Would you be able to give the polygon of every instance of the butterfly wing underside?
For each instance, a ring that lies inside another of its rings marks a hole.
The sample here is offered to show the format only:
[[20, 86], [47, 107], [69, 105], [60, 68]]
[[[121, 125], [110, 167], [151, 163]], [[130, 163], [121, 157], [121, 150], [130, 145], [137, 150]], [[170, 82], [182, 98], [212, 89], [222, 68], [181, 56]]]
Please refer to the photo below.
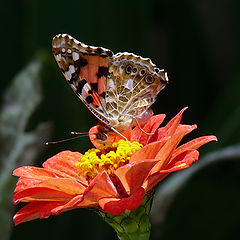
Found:
[[107, 118], [106, 106], [105, 102], [106, 84], [107, 77], [110, 59], [113, 54], [110, 50], [104, 48], [98, 47], [94, 47], [86, 45], [80, 42], [73, 38], [69, 35], [65, 34], [60, 34], [53, 38], [52, 48], [55, 58], [63, 74], [68, 82], [75, 93], [80, 99], [91, 113], [99, 120], [109, 126], [109, 122]]
[[121, 128], [134, 125], [132, 120], [134, 119], [140, 122], [146, 120], [146, 118], [151, 116], [152, 112], [145, 114], [149, 107], [154, 103], [159, 92], [165, 87], [168, 80], [166, 75], [163, 70], [159, 70], [152, 62], [149, 58], [143, 58], [134, 54], [125, 52], [114, 55], [110, 66], [109, 67], [109, 75], [107, 80], [106, 109], [109, 117], [111, 118], [118, 119], [120, 129]]

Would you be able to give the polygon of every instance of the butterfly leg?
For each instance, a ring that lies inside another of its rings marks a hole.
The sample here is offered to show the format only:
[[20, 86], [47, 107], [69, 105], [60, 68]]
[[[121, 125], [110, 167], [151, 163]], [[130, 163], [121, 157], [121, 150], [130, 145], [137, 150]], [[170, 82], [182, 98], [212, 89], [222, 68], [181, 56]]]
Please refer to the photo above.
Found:
[[122, 137], [127, 141], [128, 141], [128, 139], [120, 133], [120, 132], [113, 128], [110, 129]]
[[154, 133], [149, 133], [147, 132], [141, 127], [139, 122], [137, 118], [133, 117], [133, 118], [136, 122], [137, 125], [142, 132], [145, 133], [145, 134], [151, 136], [149, 135], [154, 135]]

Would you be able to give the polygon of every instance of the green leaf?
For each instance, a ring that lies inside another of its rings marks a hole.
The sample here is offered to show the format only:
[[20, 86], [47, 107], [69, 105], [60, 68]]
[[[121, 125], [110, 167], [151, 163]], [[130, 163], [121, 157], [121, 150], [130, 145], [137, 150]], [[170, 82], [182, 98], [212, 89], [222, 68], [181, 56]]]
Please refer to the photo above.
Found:
[[4, 95], [2, 107], [0, 114], [0, 140], [1, 144], [0, 157], [0, 219], [0, 233], [1, 239], [8, 239], [12, 224], [12, 211], [13, 213], [12, 197], [16, 179], [12, 175], [12, 171], [19, 166], [25, 164], [30, 164], [43, 149], [43, 144], [49, 136], [50, 129], [50, 125], [46, 123], [40, 124], [32, 132], [25, 132], [29, 120], [41, 101], [41, 88], [40, 75], [42, 64], [41, 60], [39, 59], [33, 61], [22, 71], [15, 77]]

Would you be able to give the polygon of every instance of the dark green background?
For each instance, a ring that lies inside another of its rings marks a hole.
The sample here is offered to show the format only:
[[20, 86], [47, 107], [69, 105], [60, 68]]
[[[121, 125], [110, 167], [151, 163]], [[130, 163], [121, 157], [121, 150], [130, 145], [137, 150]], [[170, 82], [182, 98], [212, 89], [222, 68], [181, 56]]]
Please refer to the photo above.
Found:
[[[86, 131], [95, 124], [83, 105], [72, 92], [57, 66], [51, 52], [52, 37], [59, 33], [68, 33], [84, 43], [108, 48], [115, 52], [126, 51], [150, 58], [160, 68], [164, 68], [168, 73], [170, 83], [164, 91], [160, 93], [157, 101], [153, 106], [155, 113], [167, 113], [167, 121], [184, 107], [189, 107], [183, 118], [185, 124], [198, 124], [198, 129], [191, 133], [190, 138], [213, 133], [219, 138], [219, 142], [210, 144], [200, 150], [201, 154], [226, 147], [240, 142], [240, 34], [240, 1], [236, 0], [158, 0], [86, 1], [77, 1], [51, 0], [47, 1], [15, 0], [1, 3], [1, 83], [0, 94], [2, 95], [14, 76], [18, 72], [35, 57], [42, 54], [48, 55], [42, 75], [43, 101], [32, 118], [27, 130], [32, 130], [39, 122], [48, 121], [53, 122], [53, 140], [69, 137], [70, 131]], [[165, 222], [161, 227], [162, 239], [225, 239], [238, 238], [240, 221], [239, 193], [240, 181], [240, 164], [236, 161], [230, 161], [209, 167], [193, 177], [181, 193], [177, 196], [168, 212]], [[14, 227], [11, 239], [46, 239], [115, 239], [115, 233], [97, 216], [89, 210], [83, 209], [69, 212], [43, 220], [37, 220]], [[83, 152], [91, 146], [89, 139], [85, 138], [62, 144], [46, 147], [46, 151], [37, 159], [35, 165], [39, 165], [50, 156], [62, 150], [68, 149]], [[152, 239], [159, 239], [153, 236]]]

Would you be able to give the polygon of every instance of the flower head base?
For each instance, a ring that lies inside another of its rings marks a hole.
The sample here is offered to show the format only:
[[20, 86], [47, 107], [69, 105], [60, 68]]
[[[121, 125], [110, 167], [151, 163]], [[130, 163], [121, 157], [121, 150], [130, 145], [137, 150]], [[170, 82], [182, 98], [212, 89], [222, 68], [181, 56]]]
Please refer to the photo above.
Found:
[[130, 158], [132, 154], [142, 147], [143, 145], [136, 141], [132, 142], [121, 139], [117, 142], [110, 142], [103, 146], [99, 146], [98, 148], [94, 148], [90, 149], [81, 157], [79, 161], [76, 165], [80, 169], [79, 174], [83, 175], [89, 182], [101, 172], [106, 171], [109, 176], [113, 176], [115, 170], [124, 165], [129, 163]]

